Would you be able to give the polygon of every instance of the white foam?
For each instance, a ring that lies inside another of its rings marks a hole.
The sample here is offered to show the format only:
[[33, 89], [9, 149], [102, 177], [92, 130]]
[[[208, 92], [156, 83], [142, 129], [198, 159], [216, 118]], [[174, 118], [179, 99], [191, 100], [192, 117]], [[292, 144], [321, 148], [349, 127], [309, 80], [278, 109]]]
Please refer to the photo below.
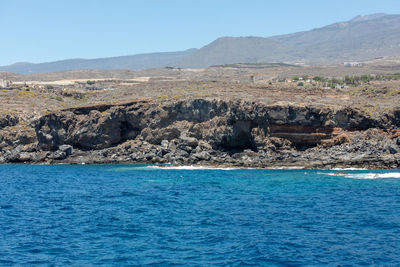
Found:
[[193, 165], [187, 166], [164, 166], [150, 165], [148, 166], [130, 166], [114, 168], [113, 167], [112, 171], [123, 171], [144, 170], [235, 170], [239, 168], [227, 168], [217, 167], [197, 166], [191, 166]]
[[188, 166], [150, 166], [156, 168], [168, 170], [234, 170], [238, 168], [227, 168], [215, 167], [197, 166], [190, 165]]
[[398, 172], [391, 172], [387, 173], [358, 173], [354, 174], [348, 173], [350, 174], [344, 173], [326, 173], [329, 175], [340, 176], [353, 179], [399, 179], [400, 177], [400, 173]]
[[123, 171], [121, 172], [127, 171], [144, 170], [158, 170], [161, 168], [157, 166], [125, 166], [127, 167], [122, 167], [112, 168], [111, 171]]
[[271, 170], [301, 170], [305, 169], [305, 167], [297, 166], [289, 166], [285, 167], [267, 167], [264, 169]]
[[332, 168], [331, 170], [345, 171], [347, 170], [351, 171], [352, 170], [368, 170], [365, 168], [353, 168], [349, 167], [351, 168]]

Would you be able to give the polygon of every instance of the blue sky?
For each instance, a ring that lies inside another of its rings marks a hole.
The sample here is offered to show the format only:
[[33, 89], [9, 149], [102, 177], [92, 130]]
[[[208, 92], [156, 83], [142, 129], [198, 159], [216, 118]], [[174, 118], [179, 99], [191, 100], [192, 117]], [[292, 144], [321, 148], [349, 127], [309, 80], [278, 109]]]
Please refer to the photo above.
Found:
[[329, 1], [319, 0], [244, 0], [240, 1], [232, 0], [144, 0], [140, 1], [130, 0], [85, 0], [20, 0], [4, 1], [0, 0], [0, 23], [1, 27], [0, 52], [0, 66], [25, 61], [36, 63], [71, 58], [93, 58], [126, 55], [141, 53], [184, 50], [190, 48], [199, 48], [222, 36], [269, 36], [313, 29], [336, 22], [349, 20], [355, 16], [381, 12], [392, 14], [400, 14], [400, 2], [396, 0], [333, 0]]

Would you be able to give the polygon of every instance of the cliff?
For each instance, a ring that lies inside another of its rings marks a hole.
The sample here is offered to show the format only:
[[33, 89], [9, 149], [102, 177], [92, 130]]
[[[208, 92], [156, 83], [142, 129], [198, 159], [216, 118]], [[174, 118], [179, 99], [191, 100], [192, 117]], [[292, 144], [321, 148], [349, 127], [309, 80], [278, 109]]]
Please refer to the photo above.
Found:
[[255, 102], [195, 99], [191, 100], [158, 102], [149, 100], [137, 101], [114, 105], [98, 105], [61, 110], [41, 117], [31, 125], [35, 130], [33, 134], [28, 125], [25, 130], [18, 128], [18, 135], [12, 133], [13, 127], [20, 127], [17, 118], [0, 119], [2, 130], [0, 162], [93, 163], [160, 163], [238, 166], [243, 167], [288, 167], [292, 166], [325, 168], [334, 167], [378, 167], [397, 168], [400, 164], [400, 110], [396, 109], [372, 115], [350, 107], [334, 108], [293, 105], [267, 105]]

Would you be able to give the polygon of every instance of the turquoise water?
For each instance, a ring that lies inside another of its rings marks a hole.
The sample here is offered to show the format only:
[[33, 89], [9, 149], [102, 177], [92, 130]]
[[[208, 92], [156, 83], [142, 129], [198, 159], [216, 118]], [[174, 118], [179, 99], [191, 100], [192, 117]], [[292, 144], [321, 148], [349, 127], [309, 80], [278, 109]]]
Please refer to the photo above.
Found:
[[99, 265], [113, 266], [136, 265], [167, 265], [202, 266], [206, 265], [259, 266], [339, 265], [344, 266], [365, 265], [394, 266], [400, 264], [400, 178], [400, 170], [377, 170], [347, 171], [349, 174], [333, 175], [336, 171], [322, 170], [249, 170], [165, 169], [154, 167], [122, 165], [62, 166], [0, 165], [0, 265], [74, 265], [78, 266]]

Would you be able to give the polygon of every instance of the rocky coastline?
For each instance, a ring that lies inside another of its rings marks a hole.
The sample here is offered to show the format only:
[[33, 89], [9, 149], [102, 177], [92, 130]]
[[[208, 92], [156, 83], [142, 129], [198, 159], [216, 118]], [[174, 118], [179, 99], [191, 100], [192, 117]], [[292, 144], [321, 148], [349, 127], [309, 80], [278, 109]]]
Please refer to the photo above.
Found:
[[6, 115], [0, 117], [0, 163], [61, 164], [89, 164], [140, 163], [186, 165], [266, 168], [289, 167], [318, 168], [342, 168], [351, 167], [374, 168], [400, 168], [400, 107], [373, 114], [351, 107], [336, 107], [284, 104], [269, 105], [253, 101], [198, 99], [166, 101], [140, 100], [123, 103], [95, 105], [61, 110], [50, 113], [27, 123], [16, 116]]

